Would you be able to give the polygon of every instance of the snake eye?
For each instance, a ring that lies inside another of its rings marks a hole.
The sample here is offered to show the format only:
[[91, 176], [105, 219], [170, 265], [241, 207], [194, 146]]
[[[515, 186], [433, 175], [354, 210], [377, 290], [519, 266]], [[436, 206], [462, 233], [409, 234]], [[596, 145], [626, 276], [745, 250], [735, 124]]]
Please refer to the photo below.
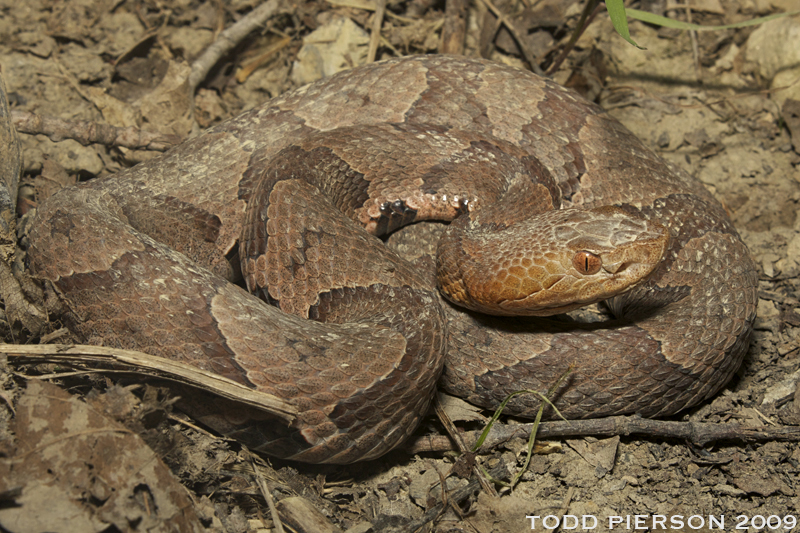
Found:
[[598, 272], [602, 266], [601, 258], [597, 255], [587, 251], [579, 251], [574, 256], [572, 262], [575, 269], [582, 275], [592, 275]]

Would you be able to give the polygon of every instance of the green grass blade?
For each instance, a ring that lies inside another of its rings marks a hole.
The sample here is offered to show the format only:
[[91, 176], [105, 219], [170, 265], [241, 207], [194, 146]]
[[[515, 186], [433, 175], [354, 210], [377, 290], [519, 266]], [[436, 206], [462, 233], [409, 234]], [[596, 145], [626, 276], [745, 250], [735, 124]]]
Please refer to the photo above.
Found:
[[618, 34], [631, 44], [638, 48], [643, 50], [645, 49], [631, 39], [628, 27], [625, 8], [622, 0], [606, 0], [605, 4], [613, 25]]
[[[731, 24], [715, 26], [706, 26], [683, 22], [635, 9], [629, 8], [623, 11], [630, 17], [648, 23], [669, 28], [684, 30], [705, 31], [717, 31], [721, 30], [739, 28], [756, 25], [775, 19], [798, 14], [800, 11], [796, 11], [784, 13], [780, 13]], [[607, 8], [611, 14], [609, 2], [607, 2]], [[613, 27], [617, 28], [616, 22]]]
[[565, 372], [548, 390], [546, 396], [538, 394], [543, 400], [537, 413], [528, 441], [526, 458], [524, 463], [510, 483], [511, 489], [516, 485], [523, 475], [528, 469], [532, 457], [538, 430], [543, 414], [545, 404], [549, 404], [557, 412], [559, 417], [564, 418], [549, 399], [572, 371], [573, 368], [571, 364]]

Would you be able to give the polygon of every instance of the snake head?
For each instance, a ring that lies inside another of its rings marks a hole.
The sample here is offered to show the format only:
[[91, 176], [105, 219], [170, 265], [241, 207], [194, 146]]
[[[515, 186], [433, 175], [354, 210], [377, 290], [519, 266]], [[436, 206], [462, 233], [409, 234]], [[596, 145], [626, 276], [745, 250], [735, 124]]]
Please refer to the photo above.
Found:
[[669, 243], [669, 232], [664, 226], [647, 218], [635, 207], [604, 206], [590, 209], [573, 208], [546, 212], [504, 227], [486, 224], [477, 224], [463, 217], [452, 224], [442, 237], [437, 254], [437, 274], [440, 291], [452, 302], [472, 310], [498, 315], [546, 316], [565, 312], [619, 295], [644, 281], [662, 261]]

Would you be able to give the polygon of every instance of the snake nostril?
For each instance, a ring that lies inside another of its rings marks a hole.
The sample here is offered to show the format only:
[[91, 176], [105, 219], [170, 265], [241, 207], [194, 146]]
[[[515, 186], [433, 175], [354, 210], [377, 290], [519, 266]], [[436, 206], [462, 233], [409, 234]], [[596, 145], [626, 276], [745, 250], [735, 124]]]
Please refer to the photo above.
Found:
[[603, 265], [603, 269], [610, 274], [618, 274], [627, 270], [633, 263], [628, 261], [620, 262], [605, 264]]

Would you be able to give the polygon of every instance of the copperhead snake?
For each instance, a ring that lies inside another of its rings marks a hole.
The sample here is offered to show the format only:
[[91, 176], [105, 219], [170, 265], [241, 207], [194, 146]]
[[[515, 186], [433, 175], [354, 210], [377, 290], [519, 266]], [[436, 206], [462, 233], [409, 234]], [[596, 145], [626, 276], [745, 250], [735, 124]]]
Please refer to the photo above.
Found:
[[[60, 191], [40, 207], [30, 235], [29, 264], [36, 277], [51, 282], [66, 305], [65, 324], [84, 342], [132, 349], [189, 363], [292, 402], [301, 414], [288, 428], [264, 414], [203, 396], [184, 403], [200, 421], [265, 453], [298, 461], [346, 463], [378, 457], [404, 440], [424, 416], [436, 386], [490, 408], [516, 389], [547, 390], [571, 364], [575, 369], [556, 392], [554, 403], [568, 419], [635, 413], [650, 417], [671, 415], [712, 396], [734, 375], [748, 347], [757, 303], [755, 265], [721, 205], [697, 181], [664, 162], [603, 110], [547, 79], [488, 61], [444, 56], [416, 56], [361, 66], [286, 94], [223, 123], [156, 158], [107, 178]], [[418, 220], [455, 220], [444, 232], [436, 263], [413, 244], [390, 249], [376, 237]], [[436, 284], [450, 299], [477, 311], [530, 315], [552, 314], [607, 298], [615, 320], [591, 325], [523, 317], [499, 318], [459, 308], [441, 297]], [[531, 416], [540, 404], [534, 395], [521, 395], [510, 402], [508, 412]], [[255, 296], [229, 282], [243, 277]], [[529, 250], [531, 240], [558, 248]], [[483, 260], [497, 256], [500, 266], [484, 266]], [[437, 282], [426, 266], [443, 270]]]

